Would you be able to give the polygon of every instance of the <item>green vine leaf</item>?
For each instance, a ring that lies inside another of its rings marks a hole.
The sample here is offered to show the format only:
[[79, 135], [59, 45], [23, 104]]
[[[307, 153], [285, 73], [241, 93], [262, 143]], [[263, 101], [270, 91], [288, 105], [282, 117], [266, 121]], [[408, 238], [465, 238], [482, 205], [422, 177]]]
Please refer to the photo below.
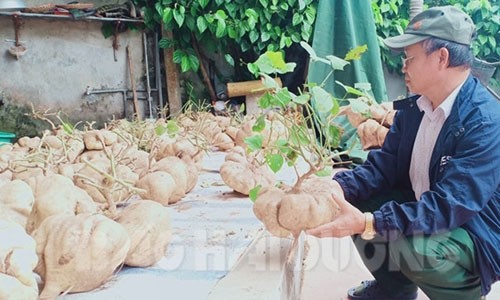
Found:
[[333, 99], [332, 95], [322, 88], [318, 86], [314, 86], [311, 91], [312, 97], [311, 99], [312, 105], [320, 114], [327, 114], [331, 112], [334, 107]]
[[343, 70], [345, 66], [349, 64], [349, 62], [336, 56], [332, 55], [331, 55], [326, 56], [326, 57], [330, 63], [331, 67], [335, 70]]
[[350, 50], [346, 55], [344, 59], [347, 61], [352, 60], [358, 60], [360, 59], [362, 54], [366, 52], [368, 48], [366, 44], [365, 45], [359, 46], [356, 47]]
[[266, 74], [275, 74], [277, 73], [282, 74], [287, 73], [293, 71], [296, 65], [295, 63], [285, 63], [282, 52], [271, 51], [267, 51], [256, 60], [253, 64], [253, 66], [258, 68], [259, 72]]
[[64, 131], [65, 132], [68, 134], [73, 134], [74, 130], [74, 126], [70, 123], [66, 122], [62, 122], [62, 124], [61, 124]]
[[169, 7], [165, 7], [162, 14], [162, 19], [163, 23], [168, 24], [173, 20], [173, 10]]
[[265, 74], [261, 74], [262, 80], [263, 80], [263, 84], [267, 89], [276, 90], [280, 89], [280, 86], [276, 80], [268, 75], [264, 73]]
[[265, 117], [264, 115], [260, 115], [257, 119], [255, 123], [252, 127], [252, 131], [257, 132], [262, 132], [265, 128], [266, 126]]
[[284, 158], [279, 154], [270, 154], [266, 156], [266, 161], [270, 168], [274, 173], [278, 172], [282, 167], [284, 163]]
[[208, 26], [207, 25], [206, 19], [202, 16], [198, 16], [197, 21], [197, 27], [200, 33], [204, 33]]
[[332, 174], [332, 170], [329, 168], [324, 168], [315, 173], [315, 175], [319, 176], [320, 177], [324, 177], [333, 175]]
[[262, 149], [263, 141], [263, 136], [259, 134], [258, 134], [251, 136], [244, 139], [245, 144], [248, 146], [248, 150], [251, 152], [253, 152]]
[[271, 107], [272, 100], [273, 96], [268, 92], [266, 92], [258, 101], [258, 106], [262, 109], [266, 109], [270, 107]]
[[344, 88], [346, 92], [355, 95], [360, 96], [364, 96], [364, 93], [352, 87], [345, 85], [342, 83], [338, 81], [334, 81], [338, 84]]
[[257, 185], [256, 187], [252, 188], [249, 192], [249, 197], [252, 202], [255, 202], [257, 198], [261, 188], [261, 185]]
[[303, 94], [292, 98], [292, 101], [298, 104], [302, 105], [306, 104], [309, 100], [310, 99], [310, 95], [306, 94]]
[[201, 8], [205, 8], [208, 4], [210, 0], [198, 0], [199, 5], [200, 3]]
[[308, 53], [310, 57], [310, 59], [314, 61], [317, 60], [318, 57], [314, 49], [307, 43], [303, 41], [299, 43]]
[[235, 65], [233, 57], [229, 54], [225, 54], [227, 55], [224, 55], [224, 57], [227, 63], [232, 66], [234, 67], [234, 63]]
[[178, 6], [178, 8], [173, 10], [173, 17], [180, 28], [183, 24], [185, 19], [185, 7], [183, 6]]

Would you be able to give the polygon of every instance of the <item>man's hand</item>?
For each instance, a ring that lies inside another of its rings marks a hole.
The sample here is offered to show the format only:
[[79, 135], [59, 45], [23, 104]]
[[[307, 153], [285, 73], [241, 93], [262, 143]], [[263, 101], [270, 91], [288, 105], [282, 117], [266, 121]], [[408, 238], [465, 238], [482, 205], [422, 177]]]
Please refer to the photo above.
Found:
[[332, 199], [340, 206], [340, 214], [336, 219], [331, 222], [306, 231], [309, 234], [319, 237], [342, 237], [362, 233], [365, 228], [365, 217], [363, 213], [355, 207], [345, 200], [343, 192], [339, 184], [334, 181], [334, 187], [332, 191]]

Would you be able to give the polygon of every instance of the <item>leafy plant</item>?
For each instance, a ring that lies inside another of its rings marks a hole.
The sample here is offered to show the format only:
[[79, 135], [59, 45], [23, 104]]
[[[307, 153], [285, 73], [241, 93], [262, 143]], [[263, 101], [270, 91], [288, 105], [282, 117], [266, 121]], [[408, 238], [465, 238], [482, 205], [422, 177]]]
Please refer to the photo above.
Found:
[[377, 36], [381, 50], [382, 61], [390, 72], [400, 72], [402, 65], [401, 60], [397, 57], [383, 44], [382, 40], [392, 36], [403, 34], [409, 22], [409, 10], [408, 1], [398, 0], [372, 0], [372, 9], [377, 32]]
[[199, 50], [199, 45], [212, 52], [217, 52], [224, 56], [227, 62], [233, 66], [240, 60], [244, 54], [252, 60], [266, 50], [275, 51], [283, 49], [301, 41], [309, 41], [316, 15], [316, 1], [310, 0], [288, 0], [284, 1], [270, 0], [165, 0], [159, 1], [135, 0], [136, 4], [143, 9], [146, 26], [151, 28], [161, 23], [165, 30], [171, 30], [174, 36], [173, 40], [163, 39], [159, 42], [162, 48], [175, 47], [174, 61], [180, 65], [183, 72], [198, 70], [202, 56]]
[[[250, 152], [260, 151], [263, 155], [265, 161], [274, 172], [279, 171], [284, 164], [295, 167], [297, 159], [301, 158], [309, 165], [309, 170], [304, 174], [299, 174], [296, 168], [298, 180], [294, 187], [298, 189], [303, 181], [312, 174], [323, 175], [329, 175], [335, 157], [348, 153], [349, 149], [342, 152], [334, 150], [339, 145], [342, 133], [342, 129], [334, 120], [339, 113], [339, 102], [346, 99], [338, 99], [326, 91], [320, 84], [312, 83], [306, 83], [307, 90], [301, 92], [297, 95], [291, 92], [285, 87], [280, 87], [270, 75], [281, 73], [293, 70], [295, 64], [285, 63], [282, 53], [269, 51], [259, 57], [257, 61], [248, 65], [250, 71], [261, 76], [264, 84], [271, 92], [266, 92], [257, 104], [264, 111], [272, 111], [272, 118], [268, 118], [265, 114], [259, 115], [252, 130], [256, 133], [245, 140]], [[308, 51], [312, 63], [323, 63], [329, 65], [332, 70], [328, 77], [335, 71], [343, 70], [350, 60], [357, 59], [366, 50], [366, 46], [357, 47], [349, 52], [344, 59], [331, 55], [324, 57], [318, 57], [313, 49], [306, 43], [302, 42], [301, 45]], [[265, 138], [261, 133], [264, 129], [268, 132], [272, 131], [276, 123], [280, 123], [277, 127], [286, 129], [286, 133], [280, 134], [278, 138], [263, 146]], [[346, 94], [365, 95], [360, 90], [337, 82], [346, 89]], [[250, 195], [256, 195], [255, 191]]]

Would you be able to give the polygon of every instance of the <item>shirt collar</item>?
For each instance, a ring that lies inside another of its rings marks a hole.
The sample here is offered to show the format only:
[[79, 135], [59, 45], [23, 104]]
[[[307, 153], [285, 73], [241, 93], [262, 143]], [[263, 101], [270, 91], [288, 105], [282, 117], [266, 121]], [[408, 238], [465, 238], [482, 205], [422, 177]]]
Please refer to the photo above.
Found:
[[[445, 119], [450, 115], [452, 107], [461, 88], [465, 82], [465, 80], [459, 84], [445, 99], [435, 110], [436, 111], [441, 110], [444, 115]], [[425, 114], [431, 115], [433, 113], [431, 101], [425, 96], [421, 96], [416, 102], [417, 106], [419, 107], [420, 111], [424, 111]]]

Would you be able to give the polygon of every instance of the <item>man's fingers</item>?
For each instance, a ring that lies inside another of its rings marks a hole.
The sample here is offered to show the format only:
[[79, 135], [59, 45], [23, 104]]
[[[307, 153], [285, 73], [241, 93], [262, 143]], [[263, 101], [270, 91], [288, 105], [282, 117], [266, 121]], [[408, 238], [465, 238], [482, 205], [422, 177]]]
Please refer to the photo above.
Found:
[[331, 234], [330, 223], [326, 223], [328, 224], [321, 225], [315, 228], [307, 230], [306, 233], [320, 238], [323, 237], [331, 236]]

